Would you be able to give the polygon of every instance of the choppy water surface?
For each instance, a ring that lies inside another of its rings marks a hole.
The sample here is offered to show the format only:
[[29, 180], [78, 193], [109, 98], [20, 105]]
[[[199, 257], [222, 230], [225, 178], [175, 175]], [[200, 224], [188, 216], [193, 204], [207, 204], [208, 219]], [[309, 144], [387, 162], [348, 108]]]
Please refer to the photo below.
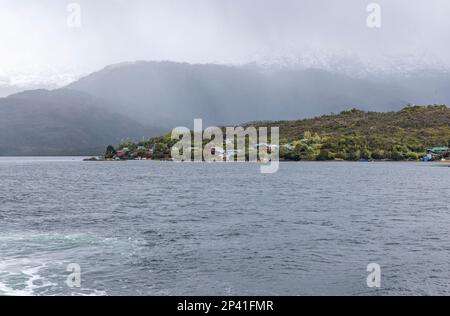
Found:
[[[257, 164], [229, 163], [205, 164], [140, 161], [120, 162], [82, 162], [80, 158], [0, 158], [0, 294], [27, 295], [187, 295], [195, 294], [246, 295], [356, 294], [361, 295], [450, 294], [450, 169], [439, 164], [411, 163], [349, 163], [341, 162], [319, 163], [282, 163], [278, 173], [262, 175]], [[382, 272], [381, 289], [369, 289], [366, 284], [366, 266], [373, 261], [381, 265]], [[68, 263], [79, 263], [82, 273], [81, 288], [70, 289], [65, 283]]]

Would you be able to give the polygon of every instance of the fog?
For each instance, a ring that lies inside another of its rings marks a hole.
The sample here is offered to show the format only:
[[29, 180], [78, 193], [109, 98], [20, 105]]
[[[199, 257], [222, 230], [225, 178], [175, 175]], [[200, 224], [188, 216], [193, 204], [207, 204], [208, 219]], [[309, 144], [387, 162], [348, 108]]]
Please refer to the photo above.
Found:
[[[347, 63], [373, 71], [389, 68], [392, 72], [410, 67], [446, 69], [450, 63], [449, 45], [450, 21], [450, 2], [446, 0], [423, 1], [419, 0], [384, 0], [374, 1], [352, 0], [341, 1], [309, 0], [140, 0], [77, 0], [81, 10], [80, 27], [72, 27], [66, 22], [70, 14], [66, 7], [72, 1], [50, 0], [0, 0], [0, 86], [61, 86], [81, 76], [114, 63], [138, 60], [167, 60], [200, 63], [242, 64], [251, 62], [266, 63], [286, 62], [302, 64], [307, 67], [325, 68], [342, 67]], [[366, 9], [369, 3], [378, 3], [381, 9], [381, 28], [369, 28], [366, 21], [369, 14]]]

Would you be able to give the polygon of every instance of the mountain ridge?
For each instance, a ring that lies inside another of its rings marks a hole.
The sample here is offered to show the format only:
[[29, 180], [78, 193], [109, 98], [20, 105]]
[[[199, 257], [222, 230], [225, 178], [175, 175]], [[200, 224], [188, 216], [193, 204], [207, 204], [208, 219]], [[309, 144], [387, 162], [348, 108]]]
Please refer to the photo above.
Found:
[[42, 90], [26, 91], [0, 99], [0, 155], [15, 155], [19, 156], [28, 155], [87, 155], [98, 154], [101, 150], [105, 143], [140, 137], [150, 132], [138, 123], [119, 114], [107, 111], [101, 101], [82, 92], [62, 89], [52, 91]]
[[[141, 137], [161, 134], [178, 126], [191, 127], [195, 118], [203, 118], [205, 126], [234, 125], [250, 121], [272, 120], [290, 120], [321, 115], [327, 113], [336, 113], [354, 107], [367, 111], [384, 111], [399, 110], [406, 104], [450, 104], [450, 75], [429, 73], [408, 77], [371, 78], [357, 79], [345, 75], [317, 69], [279, 69], [267, 71], [248, 65], [240, 67], [229, 65], [180, 63], [167, 61], [158, 62], [138, 61], [107, 66], [60, 89], [48, 90], [33, 90], [16, 93], [0, 100], [1, 123], [0, 148], [1, 155], [30, 154], [94, 153], [93, 148], [99, 148], [122, 139], [137, 139]], [[13, 140], [14, 129], [22, 142], [21, 146]], [[70, 139], [73, 149], [68, 148], [64, 139]], [[43, 140], [47, 137], [50, 141], [44, 147]], [[24, 113], [14, 112], [11, 105]], [[72, 118], [64, 114], [64, 111], [72, 114]], [[35, 115], [27, 115], [31, 110]], [[95, 115], [89, 116], [91, 110]]]
[[110, 66], [70, 84], [69, 88], [85, 92], [108, 100], [112, 109], [122, 114], [127, 115], [141, 122], [153, 125], [166, 122], [169, 127], [190, 124], [194, 118], [202, 118], [209, 124], [218, 125], [262, 119], [291, 119], [344, 110], [354, 105], [366, 109], [398, 109], [410, 101], [402, 94], [396, 93], [397, 87], [367, 79], [363, 80], [316, 69], [296, 70], [279, 70], [266, 72], [253, 68], [211, 64], [195, 64], [168, 62], [140, 62]]

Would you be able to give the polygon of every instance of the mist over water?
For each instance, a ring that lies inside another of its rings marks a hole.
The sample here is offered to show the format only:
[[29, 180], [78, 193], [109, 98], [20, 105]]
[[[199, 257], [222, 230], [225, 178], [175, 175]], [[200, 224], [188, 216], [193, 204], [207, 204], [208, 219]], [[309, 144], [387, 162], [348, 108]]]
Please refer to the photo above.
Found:
[[[352, 294], [370, 295], [393, 294], [449, 294], [450, 215], [447, 201], [450, 194], [449, 168], [442, 164], [402, 163], [329, 162], [282, 163], [278, 174], [260, 175], [258, 164], [240, 163], [177, 163], [150, 161], [98, 163], [81, 162], [79, 158], [0, 158], [0, 203], [0, 294], [38, 295], [42, 294], [91, 295], [201, 294], [205, 295]], [[366, 267], [372, 261], [381, 265], [382, 285], [377, 291], [366, 286]], [[79, 263], [82, 273], [81, 288], [71, 289], [65, 285], [68, 263]]]

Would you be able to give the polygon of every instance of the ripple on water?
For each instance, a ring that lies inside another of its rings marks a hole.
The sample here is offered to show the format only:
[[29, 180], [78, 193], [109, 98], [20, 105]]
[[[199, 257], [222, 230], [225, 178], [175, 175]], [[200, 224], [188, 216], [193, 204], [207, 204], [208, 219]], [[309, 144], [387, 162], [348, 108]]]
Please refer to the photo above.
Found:
[[[0, 229], [0, 294], [15, 295], [79, 295], [218, 294], [247, 295], [358, 294], [363, 295], [450, 294], [450, 280], [448, 266], [450, 259], [450, 209], [447, 202], [450, 195], [449, 168], [436, 168], [431, 165], [411, 163], [282, 163], [279, 172], [273, 175], [261, 175], [257, 164], [178, 164], [144, 161], [115, 164], [101, 163], [85, 163], [71, 159], [0, 159]], [[366, 287], [366, 265], [375, 261], [382, 266], [382, 288], [375, 291]], [[70, 289], [65, 284], [68, 263], [79, 263], [82, 270], [82, 289]]]

